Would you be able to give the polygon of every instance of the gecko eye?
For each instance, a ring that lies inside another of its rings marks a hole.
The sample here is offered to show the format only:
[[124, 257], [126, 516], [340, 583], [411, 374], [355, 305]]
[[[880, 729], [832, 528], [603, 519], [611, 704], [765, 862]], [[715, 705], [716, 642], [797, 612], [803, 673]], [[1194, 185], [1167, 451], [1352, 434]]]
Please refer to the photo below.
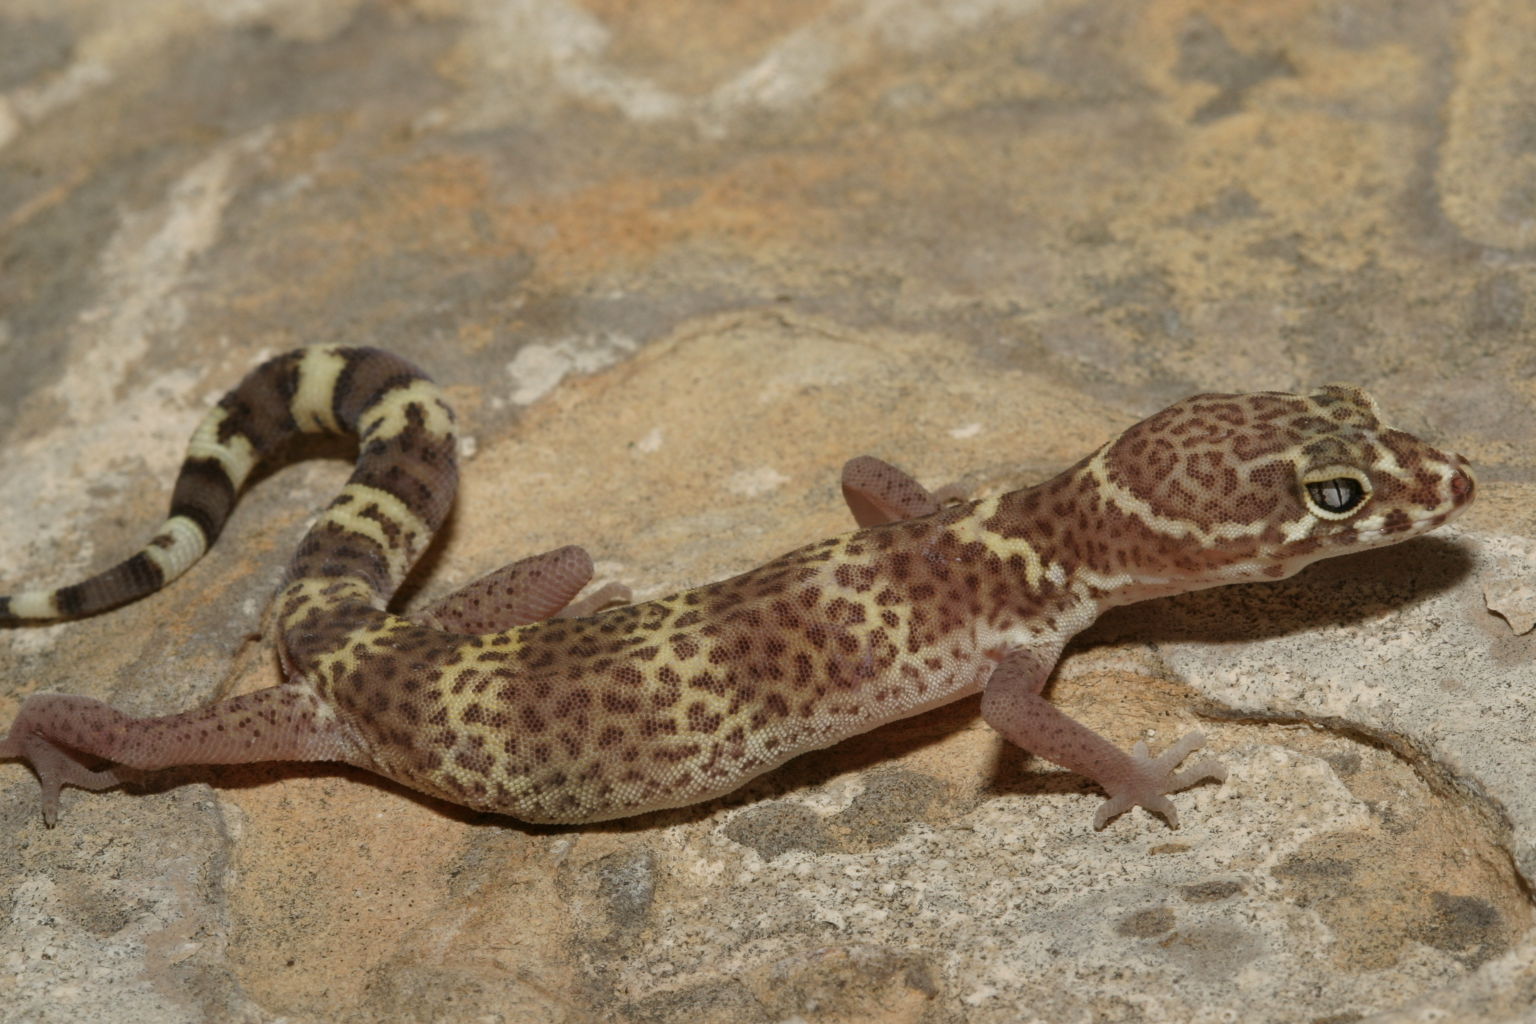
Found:
[[1308, 502], [1314, 512], [1322, 517], [1332, 519], [1344, 518], [1362, 505], [1369, 496], [1370, 492], [1368, 483], [1362, 476], [1353, 475], [1327, 475], [1323, 478], [1303, 481]]

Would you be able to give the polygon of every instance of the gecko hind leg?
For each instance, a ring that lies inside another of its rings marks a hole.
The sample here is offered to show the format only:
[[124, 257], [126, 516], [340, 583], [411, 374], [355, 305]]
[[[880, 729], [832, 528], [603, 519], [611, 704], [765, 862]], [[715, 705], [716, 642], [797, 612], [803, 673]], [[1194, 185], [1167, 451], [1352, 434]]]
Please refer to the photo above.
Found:
[[29, 731], [20, 716], [4, 740], [0, 740], [0, 760], [19, 759], [28, 763], [39, 781], [41, 807], [46, 825], [52, 827], [58, 820], [61, 789], [66, 785], [93, 791], [104, 790], [131, 780], [136, 774], [122, 766], [109, 765], [102, 769], [91, 769], [69, 748], [58, 744], [43, 735]]
[[305, 684], [283, 684], [182, 713], [138, 718], [91, 697], [36, 693], [25, 700], [5, 739], [0, 739], [0, 760], [24, 759], [39, 778], [44, 822], [51, 827], [58, 821], [62, 786], [99, 790], [137, 779], [142, 772], [184, 765], [331, 760], [367, 765], [329, 711]]
[[573, 599], [591, 580], [595, 569], [589, 554], [579, 546], [569, 545], [510, 563], [452, 592], [411, 619], [454, 634], [473, 635], [495, 633], [555, 617], [576, 617], [591, 613], [608, 604], [630, 600], [630, 589], [618, 583], [608, 583], [574, 604]]

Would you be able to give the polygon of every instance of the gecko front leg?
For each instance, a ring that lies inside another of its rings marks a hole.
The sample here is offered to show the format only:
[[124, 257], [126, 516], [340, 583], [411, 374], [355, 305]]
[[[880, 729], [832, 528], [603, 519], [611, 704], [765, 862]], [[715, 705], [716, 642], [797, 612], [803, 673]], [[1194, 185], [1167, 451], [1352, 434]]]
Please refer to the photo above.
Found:
[[1129, 754], [1050, 704], [1040, 693], [1059, 655], [1060, 643], [1042, 647], [1018, 649], [1003, 658], [984, 687], [981, 710], [984, 720], [1015, 745], [1095, 781], [1109, 796], [1095, 814], [1093, 828], [1102, 829], [1112, 818], [1137, 805], [1162, 816], [1172, 828], [1178, 826], [1177, 811], [1165, 795], [1179, 791], [1206, 779], [1225, 780], [1226, 770], [1218, 761], [1202, 759], [1180, 773], [1172, 770], [1205, 741], [1199, 732], [1184, 736], [1156, 758], [1149, 756], [1145, 742], [1139, 741]]
[[866, 528], [919, 517], [937, 512], [940, 508], [940, 501], [909, 474], [885, 461], [868, 455], [856, 457], [845, 463], [841, 475], [841, 484], [844, 497], [858, 525]]

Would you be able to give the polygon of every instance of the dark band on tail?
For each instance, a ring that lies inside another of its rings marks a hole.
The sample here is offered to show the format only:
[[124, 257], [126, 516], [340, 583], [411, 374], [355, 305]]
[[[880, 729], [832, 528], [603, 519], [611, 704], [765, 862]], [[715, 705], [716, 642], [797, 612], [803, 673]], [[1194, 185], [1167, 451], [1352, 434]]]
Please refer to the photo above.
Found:
[[206, 457], [193, 457], [183, 463], [173, 491], [169, 513], [170, 517], [185, 517], [197, 526], [210, 546], [218, 537], [233, 508], [237, 495], [236, 485], [219, 461]]

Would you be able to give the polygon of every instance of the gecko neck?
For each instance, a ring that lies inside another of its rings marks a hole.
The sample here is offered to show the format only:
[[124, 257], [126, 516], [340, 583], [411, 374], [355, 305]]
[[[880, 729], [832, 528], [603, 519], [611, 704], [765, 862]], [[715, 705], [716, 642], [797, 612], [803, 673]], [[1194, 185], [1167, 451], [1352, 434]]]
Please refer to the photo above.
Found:
[[[1189, 564], [1189, 546], [1180, 538], [1163, 535], [1110, 501], [1096, 453], [1041, 484], [974, 503], [966, 516], [951, 527], [962, 542], [979, 541], [1007, 565], [1011, 586], [995, 601], [996, 624], [1011, 633], [1021, 628], [1038, 636], [1040, 623], [1064, 640], [1112, 607], [1237, 581], [1244, 577], [1209, 566]], [[1008, 629], [1010, 619], [1023, 625]]]

